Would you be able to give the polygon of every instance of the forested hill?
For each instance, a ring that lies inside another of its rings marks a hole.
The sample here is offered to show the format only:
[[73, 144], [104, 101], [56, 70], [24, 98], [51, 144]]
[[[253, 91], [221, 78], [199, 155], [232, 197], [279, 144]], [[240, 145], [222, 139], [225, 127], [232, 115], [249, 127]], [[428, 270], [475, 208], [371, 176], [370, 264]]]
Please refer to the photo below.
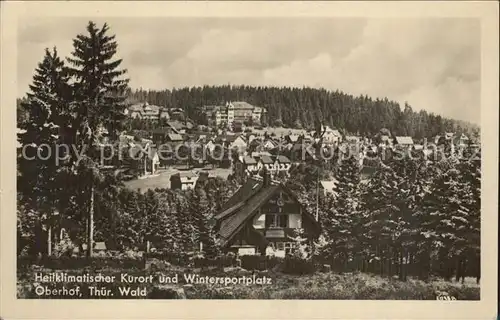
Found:
[[345, 130], [350, 133], [371, 134], [378, 132], [383, 127], [398, 135], [409, 135], [417, 138], [430, 137], [448, 131], [472, 133], [473, 130], [478, 130], [477, 126], [461, 121], [452, 120], [423, 111], [414, 112], [409, 104], [402, 107], [396, 102], [385, 99], [375, 99], [365, 96], [356, 97], [339, 91], [328, 91], [324, 89], [304, 88], [231, 86], [209, 86], [156, 91], [137, 90], [131, 93], [131, 100], [136, 101], [147, 101], [152, 104], [164, 106], [185, 108], [189, 117], [198, 122], [203, 122], [199, 112], [200, 106], [207, 105], [221, 104], [227, 101], [245, 101], [268, 110], [268, 124], [273, 125], [281, 120], [283, 126], [313, 128], [315, 119], [319, 119], [333, 127]]

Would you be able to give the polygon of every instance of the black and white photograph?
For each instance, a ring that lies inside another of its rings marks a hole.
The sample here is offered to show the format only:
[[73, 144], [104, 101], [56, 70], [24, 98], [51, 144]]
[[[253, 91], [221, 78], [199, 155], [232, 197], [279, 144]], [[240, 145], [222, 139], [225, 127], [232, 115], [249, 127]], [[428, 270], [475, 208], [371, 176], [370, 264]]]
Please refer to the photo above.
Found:
[[485, 148], [498, 155], [498, 143], [485, 143], [484, 119], [493, 116], [482, 105], [485, 36], [481, 18], [473, 15], [439, 16], [287, 16], [284, 1], [279, 15], [180, 15], [108, 14], [56, 15], [18, 12], [16, 30], [17, 56], [11, 94], [15, 93], [15, 106], [2, 104], [2, 109], [10, 108], [16, 119], [14, 138], [16, 177], [2, 166], [2, 175], [11, 175], [16, 212], [1, 212], [16, 218], [15, 240], [8, 242], [15, 254], [15, 300], [117, 300], [126, 299], [149, 300], [430, 300], [443, 304], [485, 300], [483, 287], [493, 279], [485, 276], [484, 216], [499, 214], [484, 208]]

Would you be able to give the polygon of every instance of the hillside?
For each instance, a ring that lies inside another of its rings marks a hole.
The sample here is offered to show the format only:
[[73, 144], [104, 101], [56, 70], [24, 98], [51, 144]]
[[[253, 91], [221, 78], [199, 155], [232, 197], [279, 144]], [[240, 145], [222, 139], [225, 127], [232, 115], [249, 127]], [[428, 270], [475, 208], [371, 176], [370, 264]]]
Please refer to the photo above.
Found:
[[233, 86], [207, 86], [158, 91], [134, 90], [130, 95], [130, 99], [136, 101], [146, 101], [152, 104], [170, 107], [179, 107], [184, 108], [191, 119], [203, 124], [204, 120], [200, 110], [201, 106], [219, 104], [229, 101], [245, 101], [268, 110], [267, 123], [273, 125], [281, 122], [284, 126], [298, 128], [303, 127], [312, 128], [317, 118], [333, 127], [345, 130], [350, 133], [367, 134], [374, 134], [382, 128], [386, 128], [396, 135], [409, 135], [417, 138], [430, 137], [449, 131], [472, 134], [479, 131], [478, 126], [467, 122], [450, 119], [424, 111], [415, 112], [409, 104], [402, 107], [398, 103], [387, 99], [372, 98], [367, 96], [360, 96], [356, 97], [339, 91], [330, 91], [323, 89], [306, 88]]

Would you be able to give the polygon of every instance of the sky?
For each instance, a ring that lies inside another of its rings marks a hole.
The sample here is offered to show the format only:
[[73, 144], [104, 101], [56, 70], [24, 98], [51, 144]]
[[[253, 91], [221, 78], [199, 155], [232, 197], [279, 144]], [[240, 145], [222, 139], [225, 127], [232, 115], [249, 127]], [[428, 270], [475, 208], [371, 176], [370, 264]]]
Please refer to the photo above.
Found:
[[89, 19], [100, 25], [107, 22], [118, 43], [118, 57], [123, 59], [122, 66], [128, 70], [131, 88], [158, 89], [158, 90], [176, 87], [224, 84], [266, 86], [308, 86], [342, 91], [354, 95], [366, 94], [374, 98], [379, 97], [410, 104], [415, 111], [422, 109], [451, 118], [480, 123], [480, 92], [481, 36], [479, 20], [467, 18], [373, 18], [255, 18], [109, 18], [105, 19], [79, 18], [32, 18], [18, 21], [18, 96], [23, 96], [31, 82], [34, 70], [44, 54], [44, 49], [56, 46], [61, 55], [67, 56], [71, 53], [72, 40], [78, 33], [84, 33]]

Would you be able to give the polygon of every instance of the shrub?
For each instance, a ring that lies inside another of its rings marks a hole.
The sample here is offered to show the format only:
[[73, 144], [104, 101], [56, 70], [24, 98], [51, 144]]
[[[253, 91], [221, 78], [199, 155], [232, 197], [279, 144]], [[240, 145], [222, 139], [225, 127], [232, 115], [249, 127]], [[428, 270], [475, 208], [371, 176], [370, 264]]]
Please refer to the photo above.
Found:
[[295, 256], [289, 256], [284, 259], [283, 273], [302, 275], [307, 274], [311, 274], [315, 272], [315, 268], [314, 263], [310, 260], [303, 259]]

